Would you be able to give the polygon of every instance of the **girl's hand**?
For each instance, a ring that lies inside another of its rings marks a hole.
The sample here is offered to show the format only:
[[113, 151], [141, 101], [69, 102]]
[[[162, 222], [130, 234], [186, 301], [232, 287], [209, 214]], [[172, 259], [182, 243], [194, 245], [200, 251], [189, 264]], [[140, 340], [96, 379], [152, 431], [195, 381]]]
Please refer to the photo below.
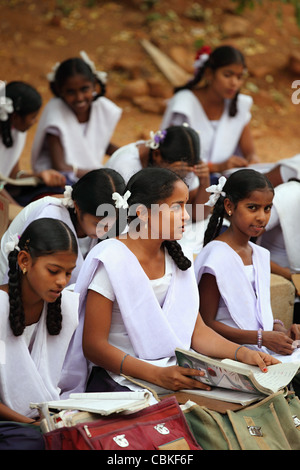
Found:
[[193, 166], [193, 171], [195, 175], [199, 178], [201, 184], [205, 185], [206, 187], [210, 185], [210, 173], [209, 166], [204, 162], [200, 162]]
[[300, 325], [294, 324], [293, 324], [289, 330], [288, 329], [287, 334], [293, 341], [298, 340], [300, 339], [300, 333], [299, 329]]
[[263, 331], [263, 345], [272, 351], [279, 354], [284, 355], [289, 355], [293, 352], [294, 348], [293, 348], [292, 344], [294, 340], [293, 338], [289, 336], [288, 332], [280, 331], [276, 331]]
[[226, 169], [238, 168], [243, 167], [247, 167], [249, 163], [245, 158], [237, 156], [233, 155], [235, 156], [231, 156], [226, 162]]
[[53, 169], [50, 169], [42, 171], [36, 175], [41, 178], [46, 186], [58, 186], [63, 187], [66, 183], [66, 179], [64, 175], [57, 171]]
[[199, 377], [206, 375], [204, 372], [196, 369], [187, 368], [178, 366], [172, 366], [168, 367], [158, 367], [158, 372], [156, 375], [156, 379], [155, 384], [167, 389], [175, 391], [185, 389], [195, 389], [195, 388], [207, 390], [211, 390], [211, 387], [191, 377]]
[[280, 363], [280, 361], [272, 356], [268, 354], [245, 347], [243, 347], [238, 350], [237, 355], [237, 360], [246, 364], [258, 366], [263, 372], [267, 372], [267, 366]]

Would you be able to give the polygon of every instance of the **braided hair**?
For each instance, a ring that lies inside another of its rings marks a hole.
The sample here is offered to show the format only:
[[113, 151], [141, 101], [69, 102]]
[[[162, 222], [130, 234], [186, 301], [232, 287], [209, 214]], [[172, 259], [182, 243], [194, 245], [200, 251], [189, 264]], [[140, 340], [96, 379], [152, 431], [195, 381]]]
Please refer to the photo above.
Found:
[[274, 194], [274, 190], [273, 186], [267, 177], [263, 174], [252, 169], [241, 169], [231, 174], [224, 186], [222, 191], [225, 193], [225, 196], [220, 195], [215, 205], [204, 236], [204, 246], [219, 235], [223, 222], [223, 220], [226, 215], [224, 204], [225, 198], [228, 198], [233, 204], [236, 207], [239, 201], [247, 198], [254, 191], [269, 188]]
[[[174, 89], [175, 93], [181, 90], [186, 89], [193, 89], [204, 77], [205, 71], [210, 68], [214, 73], [217, 69], [233, 64], [237, 64], [242, 65], [246, 70], [246, 64], [245, 59], [242, 53], [237, 49], [231, 46], [227, 45], [223, 45], [216, 48], [209, 56], [202, 66], [198, 68], [195, 75], [192, 79], [182, 86]], [[238, 113], [237, 105], [237, 101], [239, 92], [238, 91], [231, 101], [229, 109], [229, 116], [233, 117]]]
[[[10, 310], [9, 315], [10, 326], [15, 337], [23, 334], [25, 327], [25, 316], [23, 306], [21, 291], [22, 274], [18, 264], [18, 254], [20, 249], [28, 252], [34, 262], [38, 257], [50, 255], [57, 252], [70, 250], [77, 255], [78, 251], [77, 241], [73, 233], [67, 225], [62, 221], [50, 218], [42, 218], [32, 222], [24, 231], [19, 241], [18, 247], [9, 253], [8, 258], [8, 264], [9, 268], [8, 275], [8, 290]], [[46, 321], [47, 329], [50, 335], [58, 335], [62, 327], [61, 300], [61, 296], [59, 296], [56, 301], [47, 305], [47, 316]]]
[[[162, 202], [172, 194], [174, 188], [174, 184], [178, 181], [183, 181], [176, 173], [166, 168], [152, 168], [145, 168], [134, 174], [128, 182], [125, 192], [128, 190], [132, 193], [128, 200], [129, 207], [129, 215], [128, 220], [129, 224], [133, 220], [137, 218], [136, 211], [132, 215], [132, 210], [130, 210], [140, 204], [150, 209], [152, 204], [157, 204]], [[162, 243], [180, 270], [187, 270], [191, 265], [191, 261], [185, 256], [179, 243], [175, 240], [166, 240]]]
[[[34, 113], [40, 110], [42, 104], [42, 100], [41, 96], [37, 90], [30, 85], [24, 82], [18, 81], [14, 81], [7, 84], [5, 90], [6, 96], [12, 100], [13, 108], [13, 112], [17, 114], [22, 117], [24, 117], [29, 114]], [[10, 117], [5, 121], [0, 121], [0, 131], [3, 143], [5, 147], [9, 148], [13, 146], [13, 141], [11, 133], [11, 121]]]
[[94, 97], [94, 101], [101, 96], [105, 96], [106, 90], [106, 86], [104, 82], [95, 74], [89, 64], [85, 62], [82, 58], [71, 58], [64, 61], [59, 65], [55, 73], [54, 78], [49, 84], [52, 92], [56, 97], [60, 97], [60, 92], [66, 80], [71, 77], [78, 75], [82, 75], [83, 76], [94, 85], [98, 84], [100, 89], [99, 93], [96, 93]]

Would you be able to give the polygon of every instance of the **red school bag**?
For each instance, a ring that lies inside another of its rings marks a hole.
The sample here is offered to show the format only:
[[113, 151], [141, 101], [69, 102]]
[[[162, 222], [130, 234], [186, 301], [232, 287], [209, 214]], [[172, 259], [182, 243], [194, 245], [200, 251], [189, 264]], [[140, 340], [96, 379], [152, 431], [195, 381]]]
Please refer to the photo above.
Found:
[[44, 434], [46, 450], [168, 450], [202, 450], [196, 441], [188, 425], [185, 417], [175, 397], [169, 397], [136, 413], [101, 417], [99, 420], [77, 424], [75, 426], [59, 428]]

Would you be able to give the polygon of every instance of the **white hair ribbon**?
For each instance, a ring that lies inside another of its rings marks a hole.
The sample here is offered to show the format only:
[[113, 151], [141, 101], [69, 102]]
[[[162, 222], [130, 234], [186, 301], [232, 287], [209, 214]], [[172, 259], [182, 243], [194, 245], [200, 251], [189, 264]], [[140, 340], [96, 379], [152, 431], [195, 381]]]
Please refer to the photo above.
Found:
[[65, 185], [64, 198], [61, 200], [63, 205], [68, 208], [74, 208], [74, 202], [72, 198], [72, 194], [73, 190], [72, 186], [67, 185], [66, 187]]
[[220, 196], [226, 196], [226, 193], [222, 191], [223, 188], [227, 180], [224, 176], [221, 176], [218, 181], [218, 185], [212, 185], [207, 188], [206, 187], [206, 192], [212, 193], [211, 194], [209, 198], [209, 201], [204, 204], [211, 207], [215, 205]]
[[54, 82], [55, 78], [55, 75], [57, 70], [60, 65], [59, 61], [58, 63], [57, 61], [53, 67], [52, 66], [52, 70], [51, 72], [47, 74], [47, 78], [49, 82]]
[[9, 114], [13, 113], [14, 109], [13, 104], [13, 100], [12, 102], [11, 98], [5, 96], [1, 96], [0, 99], [0, 121], [7, 121], [9, 116]]
[[115, 207], [119, 209], [120, 208], [121, 208], [125, 209], [129, 207], [127, 201], [131, 195], [131, 192], [127, 190], [123, 197], [119, 193], [115, 192], [112, 194], [112, 198], [115, 202]]
[[209, 58], [209, 54], [203, 53], [198, 59], [194, 61], [194, 68], [198, 70], [200, 68], [204, 65], [204, 64]]
[[92, 71], [103, 84], [106, 84], [107, 80], [107, 73], [105, 72], [96, 70], [96, 68], [94, 62], [90, 59], [85, 51], [80, 51], [80, 55], [84, 62], [89, 65]]
[[19, 243], [19, 236], [16, 234], [12, 235], [10, 235], [10, 241], [6, 242], [5, 246], [4, 247], [5, 254], [9, 254], [11, 252], [15, 249], [18, 249], [16, 250], [20, 251], [20, 249], [18, 245]]

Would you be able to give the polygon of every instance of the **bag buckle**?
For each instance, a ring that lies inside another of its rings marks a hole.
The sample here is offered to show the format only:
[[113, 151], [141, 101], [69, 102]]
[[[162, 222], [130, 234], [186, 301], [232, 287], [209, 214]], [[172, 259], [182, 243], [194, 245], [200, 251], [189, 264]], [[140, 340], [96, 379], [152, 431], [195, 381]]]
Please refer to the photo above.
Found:
[[262, 431], [260, 426], [247, 426], [247, 428], [251, 436], [262, 437], [263, 435]]
[[165, 426], [165, 423], [161, 423], [156, 425], [155, 424], [154, 429], [161, 434], [165, 435], [170, 433], [169, 429]]
[[295, 426], [296, 427], [300, 426], [300, 419], [296, 416], [298, 415], [293, 415], [292, 418], [294, 422]]

